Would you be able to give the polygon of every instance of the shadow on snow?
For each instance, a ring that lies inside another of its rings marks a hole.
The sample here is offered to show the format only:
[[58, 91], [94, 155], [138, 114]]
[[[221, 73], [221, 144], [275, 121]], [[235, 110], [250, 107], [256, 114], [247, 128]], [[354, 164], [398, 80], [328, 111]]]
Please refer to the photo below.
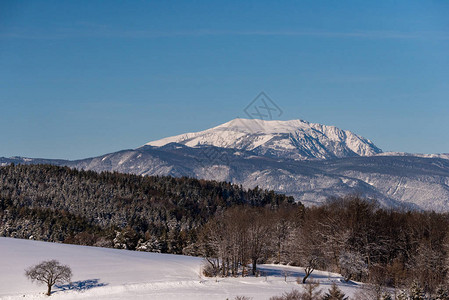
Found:
[[[279, 268], [271, 266], [257, 266], [260, 272], [260, 276], [264, 276], [285, 277], [286, 274], [288, 278], [298, 278], [302, 279], [305, 275], [305, 273], [302, 269], [296, 270]], [[352, 281], [347, 282], [340, 276], [335, 277], [335, 275], [314, 272], [310, 275], [309, 280], [319, 280], [321, 285], [329, 285], [333, 283], [333, 282], [338, 283], [344, 286], [357, 286], [358, 284]], [[329, 282], [325, 282], [327, 278]]]
[[88, 279], [86, 280], [71, 282], [70, 284], [60, 285], [55, 285], [55, 287], [59, 289], [58, 291], [72, 290], [77, 291], [83, 291], [91, 289], [97, 287], [107, 286], [109, 284], [101, 282], [99, 279]]

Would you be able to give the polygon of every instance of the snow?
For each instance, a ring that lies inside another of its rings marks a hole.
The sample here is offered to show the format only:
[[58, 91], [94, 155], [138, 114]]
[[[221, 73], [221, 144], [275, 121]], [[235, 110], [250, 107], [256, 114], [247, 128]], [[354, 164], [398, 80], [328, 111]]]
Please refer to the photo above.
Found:
[[[44, 286], [32, 283], [25, 278], [24, 269], [43, 260], [56, 259], [72, 268], [73, 274], [71, 290], [67, 284], [53, 289], [52, 299], [184, 299], [232, 299], [238, 295], [250, 296], [254, 299], [265, 299], [296, 289], [301, 290], [302, 285], [296, 284], [296, 278], [304, 276], [303, 269], [298, 267], [271, 265], [260, 265], [263, 276], [259, 277], [217, 278], [206, 278], [199, 275], [202, 263], [201, 258], [178, 255], [162, 254], [72, 245], [6, 238], [0, 238], [0, 299], [46, 299]], [[348, 295], [353, 295], [361, 284], [341, 282], [341, 275], [316, 270], [311, 277], [320, 281], [323, 292], [327, 291], [333, 281]], [[286, 283], [284, 279], [285, 271], [289, 274]]]
[[[320, 125], [301, 120], [280, 121], [276, 120], [270, 120], [244, 119], [238, 118], [204, 131], [183, 134], [165, 138], [147, 143], [146, 145], [157, 146], [162, 146], [174, 142], [178, 143], [183, 141], [192, 139], [201, 136], [207, 135], [211, 133], [221, 132], [221, 138], [229, 140], [239, 138], [243, 136], [242, 134], [227, 134], [222, 132], [247, 133], [252, 133], [267, 134], [267, 135], [279, 133], [293, 133], [299, 129], [308, 129], [312, 125]], [[188, 146], [192, 147], [195, 144], [189, 142]], [[215, 142], [211, 140], [210, 143]]]
[[416, 153], [396, 152], [384, 152], [386, 153], [380, 153], [375, 155], [378, 156], [409, 156], [413, 157], [432, 158], [449, 159], [449, 153], [442, 153], [428, 154]]
[[[257, 148], [262, 149], [273, 150], [282, 156], [289, 152], [289, 158], [299, 159], [316, 158], [344, 157], [356, 154], [365, 156], [374, 155], [382, 151], [370, 141], [351, 132], [341, 130], [334, 126], [328, 126], [300, 120], [291, 120], [287, 121], [271, 120], [243, 119], [237, 118], [221, 125], [203, 131], [183, 134], [165, 138], [147, 143], [146, 145], [160, 147], [170, 143], [180, 143], [190, 147], [205, 145], [251, 151]], [[330, 157], [328, 153], [334, 153]]]

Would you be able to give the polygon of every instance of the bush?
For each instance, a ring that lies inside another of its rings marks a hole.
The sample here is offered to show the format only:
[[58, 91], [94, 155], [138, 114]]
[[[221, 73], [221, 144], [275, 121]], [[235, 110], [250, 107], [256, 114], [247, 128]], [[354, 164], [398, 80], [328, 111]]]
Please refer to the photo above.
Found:
[[208, 262], [204, 262], [206, 263], [203, 263], [202, 272], [203, 275], [207, 277], [214, 277], [218, 275], [218, 269]]

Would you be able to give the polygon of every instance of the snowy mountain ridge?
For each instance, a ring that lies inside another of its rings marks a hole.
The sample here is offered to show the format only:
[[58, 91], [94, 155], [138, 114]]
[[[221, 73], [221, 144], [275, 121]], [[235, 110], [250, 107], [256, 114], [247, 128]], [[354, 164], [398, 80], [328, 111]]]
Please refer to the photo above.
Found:
[[443, 153], [427, 154], [417, 153], [397, 152], [383, 152], [376, 155], [379, 156], [400, 156], [417, 157], [428, 158], [432, 158], [449, 159], [449, 153]]
[[348, 131], [341, 130], [336, 127], [310, 123], [301, 120], [283, 121], [268, 121], [236, 119], [227, 123], [201, 132], [189, 133], [151, 142], [136, 149], [128, 149], [95, 157], [72, 161], [65, 160], [35, 159], [19, 157], [5, 158], [0, 157], [0, 166], [12, 163], [19, 164], [51, 164], [99, 172], [112, 171], [142, 175], [166, 175], [178, 177], [183, 176], [236, 183], [246, 188], [253, 188], [257, 186], [293, 196], [306, 205], [314, 205], [324, 201], [329, 197], [353, 194], [376, 199], [383, 205], [389, 207], [403, 207], [441, 211], [449, 211], [449, 154], [412, 154], [397, 152], [384, 153], [370, 141]]
[[328, 126], [301, 120], [280, 121], [274, 120], [242, 119], [237, 118], [221, 125], [203, 131], [183, 134], [165, 138], [147, 143], [148, 146], [160, 147], [172, 143], [178, 143], [191, 147], [212, 146], [239, 150], [252, 151], [259, 155], [300, 160], [309, 159], [324, 159], [357, 156], [372, 156], [383, 152], [374, 143], [347, 130], [342, 130], [334, 126]]

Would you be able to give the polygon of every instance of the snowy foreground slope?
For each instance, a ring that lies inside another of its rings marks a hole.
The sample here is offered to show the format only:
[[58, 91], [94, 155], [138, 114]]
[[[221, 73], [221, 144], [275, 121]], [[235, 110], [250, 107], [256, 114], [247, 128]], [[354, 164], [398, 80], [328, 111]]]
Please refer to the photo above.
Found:
[[[243, 295], [258, 299], [268, 299], [272, 296], [281, 294], [302, 287], [295, 282], [295, 277], [304, 275], [302, 268], [271, 265], [260, 265], [260, 269], [269, 275], [265, 277], [225, 278], [205, 278], [199, 275], [202, 262], [201, 258], [177, 255], [151, 253], [52, 243], [8, 238], [0, 238], [0, 299], [44, 299], [49, 298], [43, 294], [45, 287], [29, 282], [24, 275], [24, 269], [43, 260], [56, 259], [63, 263], [71, 266], [73, 273], [73, 286], [70, 290], [68, 285], [54, 288], [54, 292], [50, 299], [184, 299], [232, 299], [238, 295]], [[341, 289], [348, 295], [355, 293], [360, 286], [352, 283], [347, 284], [340, 281], [341, 277], [337, 274], [316, 271], [311, 277], [320, 281], [322, 290], [326, 291], [333, 282], [337, 282]], [[282, 270], [288, 270], [291, 274], [285, 283]]]

